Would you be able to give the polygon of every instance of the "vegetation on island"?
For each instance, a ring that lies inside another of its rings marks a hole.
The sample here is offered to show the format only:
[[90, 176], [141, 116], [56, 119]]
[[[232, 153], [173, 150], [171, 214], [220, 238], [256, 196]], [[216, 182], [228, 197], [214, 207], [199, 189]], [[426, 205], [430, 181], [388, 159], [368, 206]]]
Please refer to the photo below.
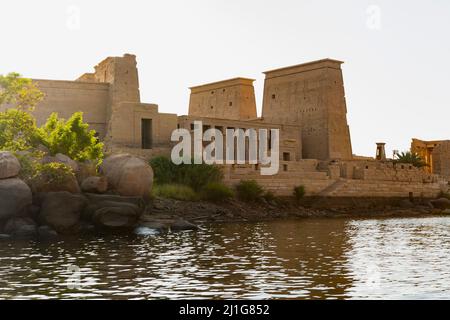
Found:
[[44, 96], [35, 83], [30, 79], [24, 78], [17, 73], [11, 73], [4, 76], [0, 75], [0, 107], [7, 107], [0, 115], [0, 150], [13, 152], [20, 161], [22, 167], [21, 176], [26, 182], [38, 179], [44, 175], [53, 179], [64, 179], [74, 174], [68, 165], [60, 163], [41, 163], [42, 158], [47, 150], [50, 155], [63, 154], [76, 161], [92, 161], [98, 164], [103, 160], [103, 144], [96, 137], [96, 132], [89, 129], [88, 124], [83, 121], [83, 112], [76, 112], [67, 120], [59, 117], [57, 113], [52, 114], [41, 128], [37, 126], [33, 111]]
[[293, 194], [296, 201], [299, 202], [304, 198], [305, 194], [305, 190], [304, 186], [296, 186], [294, 189]]
[[[162, 156], [158, 156], [149, 161], [154, 173], [154, 188], [152, 194], [154, 196], [185, 201], [195, 201], [202, 200], [214, 202], [221, 202], [235, 198], [245, 202], [257, 202], [263, 200], [269, 203], [277, 203], [281, 201], [273, 192], [267, 191], [254, 180], [242, 180], [233, 188], [226, 186], [223, 182], [223, 174], [221, 168], [217, 166], [204, 164], [187, 164], [175, 165], [169, 158]], [[299, 186], [294, 189], [294, 195], [296, 199], [302, 199], [305, 193], [304, 186]]]

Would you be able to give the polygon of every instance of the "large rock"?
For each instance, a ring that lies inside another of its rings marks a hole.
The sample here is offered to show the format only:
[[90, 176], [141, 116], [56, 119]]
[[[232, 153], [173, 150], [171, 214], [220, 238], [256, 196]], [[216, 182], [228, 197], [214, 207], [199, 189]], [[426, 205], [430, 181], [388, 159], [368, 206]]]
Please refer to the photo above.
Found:
[[119, 206], [114, 206], [112, 205], [105, 207], [96, 210], [93, 216], [93, 220], [96, 225], [101, 227], [112, 228], [129, 228], [135, 226], [139, 218], [139, 216], [136, 211], [131, 205], [127, 205], [124, 203], [115, 203]]
[[9, 152], [1, 151], [0, 152], [0, 179], [5, 179], [14, 177], [18, 176], [19, 172], [20, 172], [21, 166], [17, 158]]
[[107, 194], [97, 194], [88, 193], [84, 194], [89, 201], [90, 204], [93, 204], [102, 205], [100, 204], [106, 201], [109, 202], [117, 202], [134, 204], [135, 206], [139, 207], [140, 210], [144, 210], [145, 206], [145, 203], [142, 197], [124, 196], [115, 195]]
[[88, 201], [84, 196], [67, 192], [50, 192], [42, 195], [41, 204], [40, 218], [43, 223], [48, 225], [59, 233], [72, 233], [77, 230], [78, 225], [80, 221], [81, 214]]
[[4, 230], [2, 231], [15, 237], [24, 238], [31, 238], [37, 236], [37, 227], [35, 223], [31, 218], [23, 217], [14, 217], [9, 219], [4, 228]]
[[434, 208], [443, 209], [450, 209], [450, 200], [446, 198], [438, 198], [440, 199], [432, 200], [430, 201]]
[[13, 234], [19, 229], [23, 226], [27, 225], [31, 225], [35, 226], [36, 225], [33, 219], [32, 219], [28, 217], [11, 217], [6, 223], [2, 231], [8, 234]]
[[98, 175], [97, 174], [97, 166], [94, 162], [90, 161], [87, 161], [83, 162], [78, 162], [78, 169], [76, 173], [76, 177], [80, 185], [81, 185], [84, 180], [90, 177]]
[[[81, 192], [80, 187], [77, 180], [75, 175], [71, 173], [61, 172], [41, 172], [41, 174], [32, 180], [31, 185], [33, 192], [36, 193], [62, 192], [64, 191], [77, 194]], [[56, 179], [54, 176], [55, 174], [59, 175]]]
[[76, 161], [65, 155], [60, 153], [59, 153], [54, 156], [46, 156], [42, 158], [42, 163], [53, 163], [51, 162], [61, 163], [66, 165], [71, 168], [75, 174], [78, 170], [78, 164]]
[[92, 193], [97, 193], [101, 194], [106, 192], [108, 187], [108, 185], [107, 178], [105, 177], [92, 176], [87, 178], [83, 181], [81, 185], [81, 189], [83, 192]]
[[28, 209], [32, 203], [32, 194], [30, 188], [22, 180], [15, 178], [5, 179], [0, 180], [0, 220], [8, 219], [14, 216], [18, 216], [26, 213]]
[[125, 196], [141, 196], [145, 198], [149, 198], [153, 182], [153, 171], [149, 164], [142, 160], [128, 154], [118, 154], [109, 157], [104, 160], [100, 168], [101, 172], [107, 177], [110, 189], [119, 194]]

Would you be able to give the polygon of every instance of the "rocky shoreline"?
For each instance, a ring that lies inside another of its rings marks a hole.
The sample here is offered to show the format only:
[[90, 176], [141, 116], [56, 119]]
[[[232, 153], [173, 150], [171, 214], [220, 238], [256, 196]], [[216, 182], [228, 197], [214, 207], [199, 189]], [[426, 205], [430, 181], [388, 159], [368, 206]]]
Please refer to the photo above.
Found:
[[0, 152], [0, 239], [55, 239], [67, 235], [115, 233], [123, 233], [143, 235], [161, 232], [198, 229], [200, 225], [207, 223], [254, 222], [282, 219], [321, 218], [349, 218], [420, 217], [450, 215], [450, 200], [446, 198], [432, 199], [317, 198], [307, 197], [298, 202], [291, 198], [276, 198], [269, 200], [262, 198], [257, 202], [248, 203], [233, 199], [218, 203], [199, 201], [191, 202], [160, 198], [149, 199], [153, 178], [152, 168], [145, 162], [130, 155], [115, 155], [105, 159], [98, 173], [83, 169], [85, 164], [77, 163], [65, 156], [45, 157], [39, 161], [68, 164], [74, 171], [68, 180], [50, 180], [45, 176], [27, 183], [20, 179], [21, 165], [17, 158], [9, 152]]
[[[256, 203], [247, 203], [236, 200], [230, 200], [224, 203], [190, 202], [158, 198], [150, 204], [149, 214], [142, 217], [150, 226], [152, 222], [161, 224], [168, 223], [182, 220], [194, 223], [253, 222], [281, 219], [308, 218], [370, 218], [403, 217], [450, 216], [450, 200], [444, 198], [436, 200], [420, 200], [412, 201], [405, 199], [385, 204], [364, 206], [363, 203], [359, 204], [338, 206], [331, 208], [318, 207], [307, 203], [309, 199], [305, 199], [304, 203], [297, 203], [292, 199], [285, 199], [280, 203], [263, 201]], [[320, 202], [320, 198], [315, 200]]]

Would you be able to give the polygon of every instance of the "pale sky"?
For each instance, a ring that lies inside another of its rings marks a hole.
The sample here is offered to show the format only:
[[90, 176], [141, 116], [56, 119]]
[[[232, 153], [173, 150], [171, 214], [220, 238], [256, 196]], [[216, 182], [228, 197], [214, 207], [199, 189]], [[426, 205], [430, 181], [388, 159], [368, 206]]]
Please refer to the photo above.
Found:
[[345, 61], [343, 68], [350, 128], [354, 154], [374, 156], [376, 141], [386, 141], [388, 156], [392, 149], [405, 150], [409, 148], [411, 138], [436, 139], [450, 139], [450, 0], [420, 1], [385, 1], [347, 0], [341, 1], [307, 0], [166, 0], [162, 1], [120, 0], [91, 1], [87, 0], [2, 0], [0, 6], [0, 74], [15, 71], [32, 78], [73, 80], [85, 72], [92, 72], [95, 65], [106, 57], [132, 53], [137, 55], [140, 78], [141, 101], [148, 103], [158, 103], [161, 112], [186, 114], [188, 110], [189, 86], [240, 76], [254, 78], [259, 115], [261, 110], [263, 82], [263, 71], [329, 57]]

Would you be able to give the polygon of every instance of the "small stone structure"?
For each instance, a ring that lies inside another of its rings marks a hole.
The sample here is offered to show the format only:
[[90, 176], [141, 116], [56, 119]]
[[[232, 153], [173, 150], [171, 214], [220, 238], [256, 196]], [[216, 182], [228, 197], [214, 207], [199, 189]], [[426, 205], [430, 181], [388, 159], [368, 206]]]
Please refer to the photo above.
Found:
[[[428, 172], [408, 165], [395, 165], [381, 154], [378, 159], [353, 156], [349, 128], [346, 117], [347, 111], [341, 66], [343, 62], [331, 59], [325, 59], [265, 72], [265, 77], [262, 117], [257, 117], [253, 79], [237, 78], [191, 87], [189, 114], [181, 116], [160, 112], [157, 104], [141, 103], [136, 57], [128, 53], [121, 57], [108, 57], [97, 65], [94, 73], [85, 73], [75, 81], [46, 80], [34, 79], [46, 97], [36, 108], [34, 113], [40, 126], [53, 111], [66, 118], [76, 111], [84, 111], [84, 118], [105, 142], [108, 153], [129, 153], [148, 160], [157, 155], [169, 155], [174, 143], [170, 141], [171, 133], [178, 128], [193, 129], [194, 121], [202, 121], [205, 129], [214, 127], [224, 132], [229, 128], [280, 129], [280, 169], [278, 174], [273, 176], [262, 176], [259, 171], [260, 165], [224, 165], [225, 182], [231, 185], [242, 179], [255, 179], [266, 188], [280, 195], [291, 195], [295, 186], [304, 185], [308, 195], [355, 197], [406, 197], [415, 196], [432, 197], [447, 189], [450, 176], [450, 142], [441, 142], [434, 146], [432, 170]], [[446, 180], [434, 172], [446, 176]]]

